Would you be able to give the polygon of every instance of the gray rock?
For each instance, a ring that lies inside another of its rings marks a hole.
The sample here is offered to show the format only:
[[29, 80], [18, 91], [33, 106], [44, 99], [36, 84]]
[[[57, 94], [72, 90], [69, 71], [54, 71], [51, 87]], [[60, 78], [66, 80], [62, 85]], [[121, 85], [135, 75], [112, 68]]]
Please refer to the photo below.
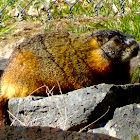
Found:
[[59, 129], [55, 128], [45, 127], [17, 127], [4, 126], [0, 127], [0, 140], [121, 140], [113, 137], [102, 134], [99, 134], [85, 133], [86, 132], [80, 133], [68, 131], [63, 131]]
[[4, 59], [0, 58], [0, 79], [3, 72], [7, 65], [8, 61], [8, 59]]
[[90, 130], [89, 132], [97, 133], [109, 134], [107, 135], [113, 136], [119, 138], [123, 140], [130, 140], [134, 139], [134, 137], [140, 138], [140, 104], [133, 104], [118, 108], [117, 108], [114, 113], [113, 119], [108, 122], [105, 126], [106, 127]]
[[[74, 130], [78, 131], [79, 130], [88, 124], [94, 121], [104, 114], [110, 105], [110, 109], [106, 116], [98, 122], [102, 124], [107, 122], [108, 120], [112, 118], [115, 109], [118, 107], [133, 103], [139, 103], [140, 101], [140, 84], [128, 85], [115, 85], [99, 84], [101, 85], [97, 85], [77, 90], [74, 91], [64, 95], [58, 95], [47, 97], [38, 97], [30, 96], [23, 98], [13, 98], [9, 100], [9, 110], [15, 117], [11, 117], [11, 114], [10, 116], [11, 122], [12, 120], [12, 125], [19, 126], [23, 125], [28, 126], [46, 126], [55, 127], [59, 128], [63, 130]], [[17, 119], [15, 119], [16, 116]]]
[[8, 59], [4, 59], [0, 58], [0, 70], [4, 70], [6, 68], [8, 61]]

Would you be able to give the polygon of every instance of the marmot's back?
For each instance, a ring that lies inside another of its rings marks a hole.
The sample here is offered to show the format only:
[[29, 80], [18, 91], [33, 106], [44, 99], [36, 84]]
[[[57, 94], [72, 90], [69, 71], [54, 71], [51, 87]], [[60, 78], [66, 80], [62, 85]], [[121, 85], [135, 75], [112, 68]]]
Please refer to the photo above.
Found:
[[138, 45], [131, 35], [125, 35], [118, 31], [106, 30], [101, 30], [91, 34], [80, 34], [76, 35], [65, 32], [54, 32], [33, 36], [30, 40], [23, 43], [18, 46], [15, 50], [10, 60], [9, 64], [5, 70], [2, 79], [2, 90], [3, 98], [8, 99], [12, 97], [23, 97], [28, 95], [35, 91], [38, 87], [41, 89], [37, 92], [45, 92], [45, 88], [40, 88], [41, 86], [46, 85], [49, 90], [53, 90], [54, 93], [58, 93], [61, 89], [63, 93], [84, 87], [90, 86], [94, 84], [98, 84], [103, 82], [108, 83], [121, 84], [129, 82], [129, 61], [132, 57], [137, 55], [138, 49]]

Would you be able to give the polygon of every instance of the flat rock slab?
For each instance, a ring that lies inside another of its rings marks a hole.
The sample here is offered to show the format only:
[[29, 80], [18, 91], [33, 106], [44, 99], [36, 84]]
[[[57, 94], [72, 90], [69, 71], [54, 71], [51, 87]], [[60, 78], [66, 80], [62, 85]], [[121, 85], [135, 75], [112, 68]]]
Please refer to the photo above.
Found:
[[97, 85], [77, 90], [74, 91], [64, 95], [58, 95], [47, 97], [38, 97], [30, 96], [23, 98], [13, 98], [9, 100], [9, 110], [11, 113], [10, 118], [13, 126], [48, 126], [56, 128], [56, 127], [61, 129], [64, 130], [73, 130], [77, 131], [79, 130], [88, 124], [94, 121], [104, 114], [108, 109], [110, 107], [109, 111], [102, 121], [105, 123], [106, 122], [113, 117], [114, 112], [116, 108], [122, 106], [133, 103], [139, 103], [140, 101], [140, 84], [130, 85], [118, 85], [99, 84], [101, 85]]
[[63, 131], [59, 129], [47, 127], [18, 127], [2, 126], [4, 127], [0, 127], [0, 140], [119, 140], [121, 139], [114, 138], [110, 136], [103, 134], [97, 134], [99, 133], [94, 134], [90, 133], [80, 133], [67, 131]]
[[[30, 96], [23, 98], [14, 98], [9, 100], [9, 111], [19, 120], [24, 123], [23, 124], [11, 117], [12, 124], [18, 126], [25, 124], [25, 126], [48, 126], [62, 128], [60, 129], [66, 130], [76, 125], [80, 125], [87, 122], [87, 118], [91, 113], [97, 105], [99, 103], [103, 100], [107, 92], [112, 86], [110, 85], [105, 85], [102, 87], [105, 87], [101, 89], [102, 85], [100, 86], [96, 86], [91, 87], [74, 91], [64, 95], [58, 95], [47, 97], [38, 97]], [[99, 93], [98, 89], [100, 87], [100, 92]]]

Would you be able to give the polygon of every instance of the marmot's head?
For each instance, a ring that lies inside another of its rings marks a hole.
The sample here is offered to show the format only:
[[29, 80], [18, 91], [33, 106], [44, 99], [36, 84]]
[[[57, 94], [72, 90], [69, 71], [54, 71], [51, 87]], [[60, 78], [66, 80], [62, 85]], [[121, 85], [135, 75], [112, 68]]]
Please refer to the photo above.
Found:
[[[100, 30], [93, 33], [92, 32], [92, 37], [93, 37], [90, 42], [91, 42], [90, 44], [96, 48], [94, 49], [96, 49], [98, 45], [98, 49], [99, 48], [103, 51], [107, 58], [107, 59], [111, 59], [111, 61], [119, 62], [118, 61], [124, 62], [128, 61], [133, 57], [137, 55], [138, 53], [139, 48], [140, 48], [138, 43], [137, 43], [133, 37], [133, 36], [127, 34], [123, 34], [122, 32], [114, 30]], [[96, 45], [95, 46], [95, 41], [98, 44]]]

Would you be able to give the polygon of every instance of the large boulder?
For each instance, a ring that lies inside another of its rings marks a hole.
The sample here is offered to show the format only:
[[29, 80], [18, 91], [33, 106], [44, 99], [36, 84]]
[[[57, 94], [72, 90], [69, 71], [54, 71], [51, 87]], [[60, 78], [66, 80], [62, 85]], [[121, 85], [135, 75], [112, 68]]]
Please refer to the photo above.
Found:
[[109, 107], [109, 112], [97, 123], [94, 124], [94, 127], [101, 126], [106, 123], [112, 118], [115, 110], [118, 107], [124, 106], [130, 104], [136, 103], [140, 103], [140, 84], [136, 84], [132, 85], [133, 84], [123, 85], [117, 85], [99, 84], [101, 85], [97, 85], [77, 90], [74, 91], [64, 95], [58, 95], [47, 97], [38, 97], [30, 96], [23, 98], [13, 98], [9, 100], [9, 107], [10, 117], [12, 124], [12, 125], [19, 126], [46, 126], [55, 127], [59, 128], [63, 130], [74, 130], [78, 131], [84, 127], [85, 126], [94, 121], [104, 114], [108, 109]]

